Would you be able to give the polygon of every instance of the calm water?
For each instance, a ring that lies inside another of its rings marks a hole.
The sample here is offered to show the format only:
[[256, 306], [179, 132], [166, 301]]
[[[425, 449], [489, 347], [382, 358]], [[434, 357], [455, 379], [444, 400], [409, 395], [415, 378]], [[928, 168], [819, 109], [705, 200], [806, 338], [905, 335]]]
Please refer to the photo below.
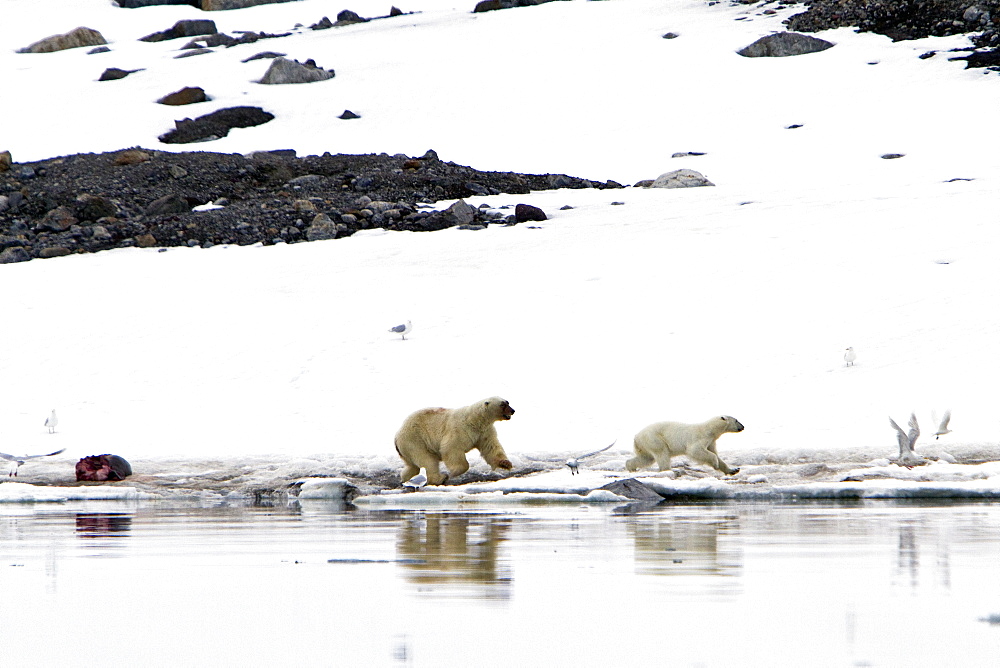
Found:
[[709, 504], [669, 506], [633, 512], [621, 508], [532, 506], [475, 511], [350, 511], [317, 501], [286, 508], [166, 508], [153, 504], [98, 503], [67, 505], [0, 505], [0, 614], [4, 666], [591, 666], [652, 664], [663, 666], [990, 666], [1000, 665], [1000, 625], [985, 620], [1000, 615], [1000, 504], [933, 505], [869, 502], [850, 505], [786, 504]]

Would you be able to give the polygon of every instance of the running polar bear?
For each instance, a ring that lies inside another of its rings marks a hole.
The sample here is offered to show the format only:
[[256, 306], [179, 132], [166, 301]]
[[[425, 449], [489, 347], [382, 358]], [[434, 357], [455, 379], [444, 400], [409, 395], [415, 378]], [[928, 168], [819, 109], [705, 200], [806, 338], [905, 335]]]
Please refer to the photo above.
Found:
[[[395, 447], [405, 465], [401, 475], [401, 482], [406, 482], [425, 467], [428, 485], [441, 485], [450, 477], [458, 476], [470, 469], [466, 454], [476, 448], [481, 456], [492, 468], [510, 470], [513, 466], [498, 439], [494, 422], [510, 419], [515, 411], [505, 399], [492, 397], [462, 408], [423, 408], [407, 417], [395, 437]], [[439, 467], [442, 460], [448, 469], [449, 474], [441, 474]]]
[[635, 456], [626, 462], [627, 470], [634, 471], [651, 465], [655, 460], [660, 471], [669, 470], [672, 456], [685, 455], [696, 462], [706, 464], [728, 475], [735, 475], [739, 469], [730, 467], [717, 454], [716, 441], [723, 433], [743, 431], [744, 427], [738, 420], [730, 416], [718, 416], [697, 424], [688, 424], [676, 422], [660, 422], [652, 424], [637, 433], [634, 439]]

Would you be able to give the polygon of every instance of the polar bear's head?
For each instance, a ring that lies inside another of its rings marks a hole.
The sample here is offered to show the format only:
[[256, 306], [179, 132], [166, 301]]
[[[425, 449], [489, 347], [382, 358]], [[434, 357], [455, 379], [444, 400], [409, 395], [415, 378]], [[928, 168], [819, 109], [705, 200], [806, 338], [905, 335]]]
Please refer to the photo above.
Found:
[[492, 397], [482, 402], [484, 412], [491, 416], [495, 420], [509, 420], [515, 412], [507, 400], [500, 397]]
[[724, 428], [719, 431], [721, 432], [740, 432], [744, 430], [744, 426], [735, 418], [731, 416], [724, 416], [726, 415], [715, 418], [726, 423]]

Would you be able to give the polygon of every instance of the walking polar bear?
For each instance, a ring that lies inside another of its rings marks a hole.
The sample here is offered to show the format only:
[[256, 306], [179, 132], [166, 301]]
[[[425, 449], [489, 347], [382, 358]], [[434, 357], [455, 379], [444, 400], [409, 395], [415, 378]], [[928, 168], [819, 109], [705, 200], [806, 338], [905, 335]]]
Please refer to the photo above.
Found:
[[688, 424], [676, 422], [660, 422], [649, 425], [635, 435], [634, 440], [635, 456], [626, 462], [627, 471], [635, 471], [656, 462], [660, 471], [669, 470], [672, 456], [685, 455], [696, 462], [706, 464], [728, 475], [734, 475], [739, 469], [730, 467], [717, 454], [716, 440], [724, 433], [743, 431], [744, 427], [738, 420], [730, 416], [718, 416], [696, 424]]
[[[494, 422], [510, 419], [515, 411], [505, 399], [492, 397], [461, 408], [427, 408], [416, 411], [407, 417], [395, 437], [396, 450], [405, 464], [401, 476], [401, 482], [406, 482], [425, 467], [428, 485], [442, 485], [448, 478], [461, 475], [470, 469], [466, 454], [476, 448], [481, 456], [492, 468], [510, 470], [513, 466], [498, 439]], [[441, 474], [439, 464], [445, 463], [449, 473]]]

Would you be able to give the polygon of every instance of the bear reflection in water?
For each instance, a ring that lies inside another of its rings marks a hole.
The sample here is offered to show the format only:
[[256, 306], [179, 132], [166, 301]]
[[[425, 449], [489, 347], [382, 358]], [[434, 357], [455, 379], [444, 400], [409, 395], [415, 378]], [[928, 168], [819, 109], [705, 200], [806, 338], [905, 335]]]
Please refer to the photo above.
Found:
[[465, 515], [453, 513], [425, 514], [409, 519], [399, 532], [397, 542], [398, 558], [405, 559], [404, 573], [407, 580], [422, 587], [420, 591], [435, 594], [456, 594], [468, 597], [468, 587], [474, 587], [482, 598], [507, 599], [510, 595], [512, 580], [510, 568], [498, 557], [513, 520], [509, 518], [485, 516], [481, 514]]

